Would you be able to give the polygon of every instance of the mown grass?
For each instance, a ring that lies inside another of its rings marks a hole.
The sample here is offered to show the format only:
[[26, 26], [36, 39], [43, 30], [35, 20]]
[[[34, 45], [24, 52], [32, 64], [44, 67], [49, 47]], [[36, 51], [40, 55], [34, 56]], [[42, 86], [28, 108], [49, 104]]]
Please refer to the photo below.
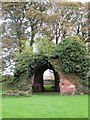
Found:
[[88, 118], [88, 95], [82, 95], [66, 96], [62, 96], [58, 93], [41, 93], [37, 94], [33, 94], [32, 96], [28, 97], [3, 97], [2, 100], [2, 117], [5, 118]]

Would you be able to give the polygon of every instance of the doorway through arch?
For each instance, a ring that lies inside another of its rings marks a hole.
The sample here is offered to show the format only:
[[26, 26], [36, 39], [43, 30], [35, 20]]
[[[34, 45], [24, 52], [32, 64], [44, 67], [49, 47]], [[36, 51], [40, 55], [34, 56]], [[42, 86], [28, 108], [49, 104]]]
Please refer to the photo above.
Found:
[[[59, 84], [60, 80], [59, 77], [58, 72], [54, 70], [53, 66], [49, 63], [46, 63], [46, 64], [39, 66], [35, 73], [33, 87], [33, 92], [56, 92], [60, 91]], [[44, 76], [44, 72], [46, 72], [48, 70], [53, 73], [53, 80], [50, 91], [47, 89], [46, 89], [45, 85]]]
[[55, 81], [54, 72], [50, 69], [46, 69], [48, 70], [44, 71], [43, 76], [43, 82], [44, 92], [51, 92], [55, 91]]

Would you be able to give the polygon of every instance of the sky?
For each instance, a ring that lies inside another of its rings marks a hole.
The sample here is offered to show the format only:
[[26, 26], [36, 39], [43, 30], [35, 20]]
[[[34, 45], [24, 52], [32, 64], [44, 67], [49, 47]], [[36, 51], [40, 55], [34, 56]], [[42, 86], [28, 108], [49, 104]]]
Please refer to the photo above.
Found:
[[[47, 80], [51, 79], [49, 80], [54, 80], [54, 74], [52, 70], [48, 69], [44, 72], [43, 77], [43, 79], [45, 80], [49, 79]], [[50, 71], [51, 71], [51, 72], [50, 73]]]
[[67, 1], [79, 2], [89, 2], [90, 0], [69, 0]]

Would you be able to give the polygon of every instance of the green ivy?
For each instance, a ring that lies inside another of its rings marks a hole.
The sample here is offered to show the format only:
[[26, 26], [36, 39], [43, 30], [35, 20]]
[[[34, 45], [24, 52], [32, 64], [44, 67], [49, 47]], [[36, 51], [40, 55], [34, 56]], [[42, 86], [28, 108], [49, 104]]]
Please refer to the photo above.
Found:
[[34, 75], [37, 69], [41, 66], [53, 59], [56, 58], [59, 60], [61, 67], [62, 71], [66, 74], [67, 74], [71, 73], [76, 75], [80, 77], [83, 84], [87, 84], [87, 79], [86, 81], [88, 69], [88, 54], [86, 46], [84, 42], [80, 41], [80, 39], [76, 36], [72, 36], [67, 38], [66, 38], [61, 41], [60, 44], [56, 45], [49, 40], [47, 39], [49, 38], [44, 38], [40, 40], [38, 40], [37, 45], [38, 50], [35, 54], [32, 50], [32, 48], [28, 47], [25, 48], [18, 56], [16, 60], [16, 63], [14, 73], [14, 81], [16, 81], [16, 83], [21, 80], [26, 80]]
[[86, 46], [84, 42], [83, 41], [79, 41], [81, 40], [76, 36], [72, 36], [67, 38], [66, 38], [62, 40], [60, 44], [58, 45], [57, 46], [54, 51], [53, 54], [54, 52], [53, 56], [57, 55], [59, 58], [61, 65], [62, 70], [65, 74], [72, 73], [73, 73], [80, 77], [83, 84], [87, 84], [87, 80], [88, 66], [88, 54]]

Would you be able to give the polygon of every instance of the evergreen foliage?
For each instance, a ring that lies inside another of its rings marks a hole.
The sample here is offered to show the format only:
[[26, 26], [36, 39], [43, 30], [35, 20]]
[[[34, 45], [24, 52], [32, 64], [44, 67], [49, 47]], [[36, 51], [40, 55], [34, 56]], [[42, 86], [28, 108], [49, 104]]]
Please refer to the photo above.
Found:
[[55, 58], [59, 59], [61, 68], [64, 73], [67, 74], [71, 73], [76, 75], [80, 77], [81, 78], [81, 82], [85, 85], [87, 84], [87, 80], [88, 64], [88, 53], [85, 45], [84, 42], [80, 41], [80, 39], [76, 36], [72, 36], [67, 38], [66, 38], [61, 41], [59, 45], [54, 46], [54, 43], [53, 43], [47, 39], [49, 38], [44, 38], [38, 41], [37, 48], [38, 48], [36, 53], [34, 53], [30, 47], [26, 47], [21, 54], [17, 57], [15, 70], [14, 71], [15, 81], [20, 81], [22, 79], [26, 80], [27, 79], [33, 76], [38, 68], [43, 65], [47, 63], [51, 60]]
[[89, 63], [88, 65], [89, 62], [87, 49], [85, 44], [82, 40], [81, 42], [80, 39], [76, 36], [73, 36], [66, 38], [62, 40], [60, 44], [59, 43], [53, 53], [53, 54], [59, 56], [59, 58], [62, 70], [65, 74], [71, 73], [75, 74], [81, 78], [81, 82], [84, 84], [88, 84], [87, 80], [85, 79], [87, 79], [88, 67]]

